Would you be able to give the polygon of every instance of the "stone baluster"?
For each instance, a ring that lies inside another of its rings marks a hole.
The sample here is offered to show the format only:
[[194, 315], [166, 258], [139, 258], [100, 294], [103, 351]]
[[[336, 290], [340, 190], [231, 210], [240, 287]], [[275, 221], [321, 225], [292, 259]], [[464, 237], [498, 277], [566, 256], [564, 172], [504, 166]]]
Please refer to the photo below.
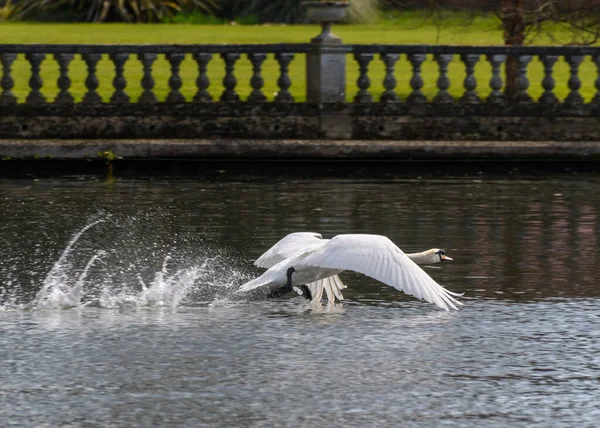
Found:
[[422, 64], [426, 59], [426, 54], [409, 54], [407, 59], [411, 62], [413, 75], [410, 81], [410, 85], [413, 90], [407, 98], [406, 102], [413, 104], [419, 104], [426, 103], [427, 99], [421, 90], [424, 84], [421, 74], [421, 68]]
[[212, 97], [207, 90], [210, 84], [210, 81], [207, 74], [207, 68], [208, 64], [212, 58], [212, 54], [208, 53], [194, 53], [194, 59], [197, 63], [198, 67], [198, 76], [196, 80], [196, 85], [198, 89], [193, 99], [194, 102], [212, 102]]
[[225, 63], [225, 75], [223, 79], [223, 85], [225, 89], [221, 95], [220, 100], [226, 102], [235, 102], [239, 101], [239, 95], [235, 92], [235, 88], [237, 84], [237, 81], [233, 72], [234, 71], [235, 63], [240, 57], [240, 53], [222, 53], [221, 56]]
[[501, 54], [491, 54], [487, 56], [487, 60], [490, 62], [492, 70], [492, 76], [490, 80], [490, 87], [492, 90], [487, 99], [487, 103], [494, 104], [500, 104], [504, 103], [505, 99], [504, 95], [501, 91], [503, 85], [503, 81], [501, 75], [501, 68], [502, 64], [506, 62], [508, 56]]
[[357, 84], [359, 91], [354, 98], [354, 102], [362, 102], [367, 103], [373, 101], [373, 95], [367, 90], [370, 86], [370, 80], [368, 74], [368, 64], [373, 60], [374, 55], [369, 53], [354, 53], [354, 59], [358, 62], [359, 66], [359, 70], [360, 74], [357, 80]]
[[11, 75], [12, 63], [16, 60], [17, 56], [16, 54], [2, 53], [4, 54], [0, 54], [0, 61], [2, 65], [2, 77], [0, 80], [0, 86], [2, 90], [0, 93], [0, 105], [13, 105], [17, 103], [17, 99], [12, 90], [14, 86], [14, 80]]
[[465, 93], [463, 95], [460, 100], [462, 103], [471, 104], [475, 104], [481, 102], [476, 90], [477, 86], [477, 82], [474, 73], [476, 63], [480, 60], [480, 54], [463, 54], [460, 59], [464, 62], [466, 70], [466, 76], [463, 85], [465, 89]]
[[185, 97], [181, 94], [180, 89], [182, 86], [182, 80], [180, 76], [180, 66], [186, 55], [182, 53], [171, 53], [166, 55], [166, 59], [169, 61], [171, 70], [171, 75], [168, 82], [170, 89], [165, 101], [169, 103], [181, 103], [185, 102]]
[[583, 98], [579, 92], [579, 90], [581, 87], [581, 82], [578, 75], [579, 67], [584, 58], [582, 55], [570, 55], [565, 57], [570, 67], [570, 77], [568, 81], [568, 86], [570, 91], [565, 100], [565, 104], [569, 106], [579, 106], [583, 104]]
[[152, 104], [157, 103], [158, 100], [156, 95], [153, 90], [155, 85], [155, 81], [152, 74], [152, 70], [153, 64], [157, 59], [158, 55], [154, 53], [141, 53], [137, 55], [138, 59], [142, 64], [143, 68], [143, 76], [141, 80], [141, 84], [143, 91], [139, 98], [140, 103], [148, 104]]
[[31, 90], [26, 99], [27, 104], [42, 104], [46, 102], [46, 99], [41, 92], [41, 88], [43, 87], [43, 80], [40, 74], [40, 69], [42, 61], [45, 59], [46, 55], [39, 53], [31, 53], [26, 55], [27, 60], [31, 63], [31, 76], [29, 80], [29, 85]]
[[385, 75], [383, 83], [385, 90], [381, 96], [380, 101], [385, 102], [397, 102], [401, 100], [394, 90], [397, 84], [396, 79], [394, 75], [395, 65], [399, 58], [399, 54], [381, 54], [381, 59], [385, 65]]
[[532, 102], [532, 99], [528, 92], [529, 85], [529, 81], [527, 76], [527, 72], [528, 64], [532, 61], [532, 56], [528, 55], [519, 55], [516, 59], [516, 64], [517, 72], [515, 84], [516, 88], [516, 92], [514, 100], [519, 103], [528, 103]]
[[57, 104], [70, 104], [74, 103], [74, 99], [72, 95], [69, 91], [71, 84], [71, 80], [68, 75], [69, 71], [69, 63], [73, 60], [74, 56], [73, 54], [59, 53], [54, 55], [55, 60], [58, 62], [60, 74], [57, 81], [57, 85], [60, 90], [56, 97], [55, 102]]
[[124, 90], [127, 84], [126, 78], [124, 76], [124, 67], [125, 63], [129, 58], [129, 53], [117, 53], [115, 54], [111, 54], [110, 58], [115, 65], [115, 76], [113, 80], [113, 84], [115, 91], [112, 95], [110, 99], [110, 103], [129, 103], [130, 99]]
[[277, 82], [280, 89], [278, 93], [275, 98], [275, 102], [294, 102], [294, 98], [289, 91], [291, 84], [291, 80], [289, 76], [289, 63], [294, 59], [294, 54], [290, 53], [277, 53], [275, 56], [280, 65], [280, 75]]
[[97, 104], [103, 102], [100, 96], [97, 92], [97, 88], [99, 87], [99, 83], [98, 79], [96, 75], [96, 70], [97, 64], [101, 58], [101, 54], [94, 54], [83, 54], [82, 57], [85, 62], [87, 66], [88, 74], [86, 79], [85, 84], [87, 91], [84, 96], [82, 101], [86, 104]]
[[554, 65], [558, 60], [558, 56], [552, 55], [541, 55], [540, 59], [544, 66], [544, 77], [542, 81], [542, 86], [544, 90], [539, 100], [540, 104], [552, 105], [558, 103], [558, 99], [554, 93], [555, 83], [553, 76], [553, 69]]
[[600, 108], [600, 55], [597, 55], [592, 58], [594, 63], [595, 63], [597, 70], [597, 77], [595, 81], [596, 94], [592, 100], [592, 102], [596, 107]]
[[247, 55], [252, 64], [253, 68], [253, 74], [251, 78], [250, 83], [252, 90], [248, 98], [248, 101], [253, 102], [266, 102], [266, 97], [262, 91], [262, 87], [264, 86], [264, 80], [261, 75], [262, 64], [265, 60], [267, 56], [265, 53], [251, 53]]
[[436, 62], [437, 60], [439, 71], [439, 76], [436, 83], [439, 90], [433, 100], [436, 103], [453, 103], [454, 101], [453, 97], [449, 94], [448, 90], [450, 87], [451, 82], [448, 76], [448, 68], [449, 64], [453, 59], [453, 54], [436, 54], [434, 58]]

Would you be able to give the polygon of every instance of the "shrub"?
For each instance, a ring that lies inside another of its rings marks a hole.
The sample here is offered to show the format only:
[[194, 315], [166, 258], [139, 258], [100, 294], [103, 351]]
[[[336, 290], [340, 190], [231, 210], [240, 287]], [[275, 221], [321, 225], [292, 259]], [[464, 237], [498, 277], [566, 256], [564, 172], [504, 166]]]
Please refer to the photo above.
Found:
[[215, 0], [19, 0], [16, 6], [16, 12], [13, 16], [18, 19], [28, 19], [35, 18], [48, 13], [58, 16], [66, 14], [76, 16], [78, 20], [96, 22], [114, 21], [129, 22], [154, 22], [163, 20], [184, 8], [196, 8], [210, 14], [218, 8]]
[[0, 3], [0, 21], [7, 20], [10, 18], [14, 11], [14, 5], [13, 5], [11, 0], [7, 0], [5, 3], [1, 2]]
[[220, 0], [219, 4], [222, 11], [224, 19], [228, 21], [243, 21], [253, 16], [257, 23], [293, 23], [302, 22], [305, 18], [304, 10], [300, 6], [301, 0]]

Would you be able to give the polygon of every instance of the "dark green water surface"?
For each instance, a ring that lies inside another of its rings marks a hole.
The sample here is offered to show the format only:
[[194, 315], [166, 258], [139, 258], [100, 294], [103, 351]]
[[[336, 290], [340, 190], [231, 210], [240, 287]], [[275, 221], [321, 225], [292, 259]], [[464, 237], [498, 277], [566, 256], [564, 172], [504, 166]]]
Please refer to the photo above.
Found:
[[[0, 178], [0, 427], [238, 426], [595, 427], [600, 419], [600, 267], [599, 175], [590, 166], [581, 169], [504, 166], [498, 170], [472, 165], [464, 168], [432, 164], [355, 164], [309, 167], [304, 164], [187, 164], [184, 171], [130, 173], [116, 167], [114, 179], [78, 172], [67, 175], [22, 174], [19, 178]], [[295, 231], [315, 231], [327, 237], [342, 233], [373, 233], [386, 235], [407, 253], [441, 246], [455, 261], [425, 269], [432, 277], [452, 291], [464, 293], [462, 310], [450, 314], [361, 275], [344, 273], [346, 301], [333, 307], [310, 305], [297, 296], [276, 300], [233, 300], [229, 297], [236, 286], [260, 273], [251, 262], [285, 234]]]

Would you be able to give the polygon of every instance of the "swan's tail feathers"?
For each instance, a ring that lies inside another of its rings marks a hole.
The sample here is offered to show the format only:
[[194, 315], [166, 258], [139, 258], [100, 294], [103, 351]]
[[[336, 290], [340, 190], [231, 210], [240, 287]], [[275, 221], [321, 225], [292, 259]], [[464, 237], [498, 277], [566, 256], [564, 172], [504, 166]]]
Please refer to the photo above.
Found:
[[327, 278], [328, 282], [325, 287], [326, 293], [328, 297], [328, 301], [331, 303], [335, 302], [336, 297], [340, 301], [345, 300], [341, 292], [344, 288], [348, 288], [342, 283], [338, 275], [334, 275], [334, 276]]
[[320, 301], [323, 296], [324, 290], [330, 303], [335, 302], [336, 297], [340, 302], [344, 299], [341, 291], [346, 287], [341, 281], [337, 274], [308, 284], [307, 285], [313, 297], [312, 301]]
[[318, 302], [322, 299], [323, 293], [323, 281], [321, 278], [320, 280], [306, 284], [306, 285], [310, 291], [312, 297], [312, 301], [314, 302]]

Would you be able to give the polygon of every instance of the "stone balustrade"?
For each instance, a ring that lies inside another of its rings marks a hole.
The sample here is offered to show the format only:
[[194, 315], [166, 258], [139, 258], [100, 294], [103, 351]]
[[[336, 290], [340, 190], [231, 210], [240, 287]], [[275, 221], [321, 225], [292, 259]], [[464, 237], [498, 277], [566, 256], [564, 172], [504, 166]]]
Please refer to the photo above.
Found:
[[[244, 54], [253, 65], [253, 73], [249, 83], [252, 88], [252, 92], [245, 102], [263, 102], [267, 100], [261, 89], [265, 81], [261, 75], [262, 65], [268, 55], [273, 54], [280, 66], [280, 75], [278, 80], [279, 92], [275, 98], [275, 102], [294, 102], [289, 90], [291, 83], [288, 73], [288, 67], [296, 53], [306, 53], [310, 45], [200, 45], [180, 46], [158, 45], [0, 45], [0, 60], [2, 64], [2, 78], [0, 82], [0, 105], [15, 105], [19, 101], [13, 92], [14, 80], [11, 70], [20, 53], [24, 56], [31, 66], [31, 76], [29, 80], [30, 91], [25, 100], [25, 104], [36, 105], [47, 103], [62, 105], [72, 104], [76, 101], [69, 91], [71, 86], [69, 67], [75, 56], [79, 55], [87, 67], [87, 77], [85, 81], [86, 92], [81, 101], [85, 104], [99, 104], [104, 102], [98, 93], [99, 81], [97, 74], [97, 64], [103, 57], [107, 57], [113, 63], [115, 75], [112, 84], [114, 90], [107, 103], [114, 104], [128, 104], [132, 101], [126, 90], [129, 83], [124, 72], [126, 63], [131, 60], [139, 61], [143, 69], [141, 84], [143, 92], [135, 102], [143, 104], [151, 104], [160, 102], [155, 93], [156, 80], [153, 74], [153, 66], [159, 55], [163, 55], [170, 65], [169, 92], [163, 102], [171, 104], [187, 102], [180, 90], [183, 84], [179, 66], [186, 57], [192, 58], [197, 64], [198, 75], [195, 80], [197, 90], [191, 102], [200, 103], [217, 101], [224, 102], [239, 102], [240, 98], [235, 89], [238, 83], [235, 73], [235, 64]], [[51, 55], [56, 62], [60, 73], [57, 84], [60, 91], [54, 100], [48, 100], [43, 93], [44, 82], [41, 77], [40, 66]], [[224, 61], [225, 75], [222, 82], [224, 89], [219, 99], [214, 101], [208, 91], [211, 81], [207, 71], [208, 64], [217, 55]]]
[[[386, 74], [384, 81], [385, 92], [380, 96], [380, 101], [389, 102], [400, 102], [394, 90], [396, 83], [394, 66], [403, 54], [410, 63], [413, 69], [410, 84], [412, 91], [405, 101], [410, 104], [416, 104], [429, 102], [442, 104], [455, 102], [469, 104], [521, 104], [537, 103], [541, 105], [555, 105], [561, 103], [554, 92], [556, 82], [553, 73], [554, 64], [561, 58], [568, 63], [570, 71], [568, 83], [569, 92], [563, 103], [571, 107], [584, 106], [584, 100], [579, 91], [582, 85], [579, 75], [579, 67], [586, 57], [590, 58], [596, 65], [595, 94], [590, 104], [600, 108], [600, 47], [562, 47], [446, 46], [425, 45], [421, 46], [393, 45], [353, 45], [352, 49], [355, 60], [359, 63], [361, 73], [356, 85], [361, 89], [353, 101], [358, 102], [370, 102], [374, 99], [368, 91], [370, 80], [367, 72], [369, 64], [377, 54], [385, 64]], [[431, 101], [422, 94], [423, 82], [421, 75], [421, 67], [428, 55], [432, 55], [439, 68], [437, 83], [438, 92]], [[448, 75], [448, 66], [455, 58], [459, 58], [465, 67], [464, 92], [460, 98], [456, 100], [449, 94], [450, 81]], [[544, 77], [541, 83], [544, 91], [538, 100], [534, 100], [527, 90], [531, 87], [528, 75], [528, 67], [533, 58], [538, 58], [544, 68]], [[477, 93], [478, 83], [475, 78], [475, 65], [481, 61], [489, 62], [491, 71], [489, 81], [485, 82], [491, 90], [486, 99], [481, 99]], [[516, 75], [515, 82], [516, 90], [509, 98], [502, 90], [504, 86], [502, 69], [510, 59], [514, 60]]]
[[[160, 54], [170, 63], [169, 93], [162, 102], [171, 103], [187, 103], [181, 92], [182, 80], [179, 67], [185, 58], [191, 58], [197, 64], [196, 91], [191, 103], [218, 102], [265, 102], [269, 99], [263, 92], [264, 81], [262, 67], [269, 54], [278, 62], [280, 70], [277, 82], [279, 90], [273, 102], [295, 102], [289, 90], [292, 84], [288, 69], [296, 56], [306, 54], [315, 48], [310, 44], [252, 45], [49, 45], [0, 45], [0, 61], [2, 65], [2, 77], [0, 81], [0, 106], [18, 104], [18, 99], [13, 92], [14, 80], [12, 68], [20, 53], [30, 64], [29, 92], [23, 103], [33, 105], [48, 103], [63, 105], [76, 103], [70, 91], [72, 81], [68, 69], [77, 54], [87, 65], [86, 92], [80, 102], [87, 104], [99, 104], [104, 102], [98, 93], [99, 81], [96, 71], [98, 62], [105, 56], [114, 64], [113, 92], [107, 103], [116, 104], [138, 103], [149, 104], [160, 102], [155, 93], [156, 80], [153, 74], [153, 65]], [[586, 104], [579, 91], [582, 85], [578, 69], [587, 56], [595, 63], [597, 70], [595, 82], [596, 93], [590, 103], [600, 106], [600, 47], [495, 47], [415, 45], [344, 45], [335, 48], [338, 54], [352, 56], [360, 73], [356, 83], [356, 94], [352, 99], [354, 103], [388, 102], [405, 102], [409, 104], [433, 103], [437, 104], [458, 103], [474, 104], [533, 103], [552, 105], [561, 103], [554, 92], [556, 82], [553, 73], [554, 65], [561, 59], [568, 63], [570, 70], [568, 85], [570, 91], [563, 103], [574, 107]], [[137, 100], [132, 100], [127, 91], [128, 82], [124, 74], [125, 64], [133, 59], [139, 61], [143, 69], [141, 84], [143, 91]], [[44, 95], [44, 83], [40, 72], [42, 63], [50, 57], [54, 59], [59, 72], [57, 83], [59, 91], [53, 100]], [[438, 93], [431, 99], [426, 98], [422, 90], [424, 84], [421, 69], [428, 56], [437, 63], [439, 70], [436, 82]], [[243, 55], [252, 63], [252, 75], [248, 83], [252, 92], [243, 100], [237, 92], [236, 63]], [[455, 58], [465, 64], [464, 93], [457, 99], [449, 94], [450, 83], [448, 67]], [[223, 91], [218, 99], [213, 99], [208, 90], [213, 83], [208, 73], [208, 64], [218, 55], [224, 63]], [[544, 77], [541, 83], [544, 91], [539, 99], [533, 99], [528, 90], [531, 84], [526, 73], [533, 58], [539, 59], [544, 68]], [[396, 91], [397, 74], [396, 67], [401, 60], [407, 60], [413, 68], [409, 79], [412, 92], [403, 100]], [[516, 69], [516, 93], [509, 99], [502, 90], [504, 85], [502, 69], [510, 57], [514, 58]], [[384, 64], [383, 92], [376, 98], [369, 90], [372, 80], [369, 74], [369, 66], [378, 59]], [[490, 66], [489, 82], [477, 82], [475, 78], [475, 66], [486, 60]], [[491, 90], [486, 98], [482, 99], [477, 92], [479, 85], [488, 85]], [[336, 101], [346, 101], [343, 97]]]
[[[537, 47], [340, 44], [336, 46], [301, 44], [229, 45], [0, 45], [0, 137], [70, 136], [86, 138], [93, 136], [159, 137], [168, 134], [183, 137], [243, 136], [261, 138], [361, 138], [440, 139], [452, 132], [455, 138], [488, 139], [548, 139], [571, 118], [579, 118], [572, 133], [557, 137], [587, 140], [600, 133], [600, 47]], [[568, 93], [563, 98], [556, 95], [557, 79], [553, 70], [559, 60], [568, 64]], [[84, 94], [74, 95], [71, 68], [75, 60], [85, 62]], [[98, 68], [101, 61], [112, 62], [111, 95], [103, 98], [98, 88], [109, 83], [99, 79]], [[265, 93], [264, 65], [273, 60], [277, 62], [276, 94]], [[293, 82], [290, 71], [296, 61], [304, 63], [311, 54], [319, 62], [318, 67], [305, 66], [305, 81]], [[42, 69], [50, 57], [56, 64], [55, 96], [49, 96]], [[515, 92], [509, 96], [505, 91], [504, 70], [509, 62], [515, 73]], [[28, 93], [15, 94], [15, 78], [23, 78], [23, 61], [28, 63]], [[425, 87], [423, 67], [431, 65], [435, 61], [437, 73], [434, 90]], [[154, 66], [159, 58], [168, 61], [169, 79], [157, 79]], [[307, 101], [298, 102], [290, 90], [294, 84], [307, 87]], [[135, 82], [127, 79], [126, 67], [136, 60], [141, 73]], [[236, 75], [241, 58], [251, 64], [251, 71], [243, 81]], [[535, 58], [543, 67], [543, 76], [532, 82], [529, 71]], [[579, 71], [582, 63], [591, 61], [596, 69], [583, 81]], [[462, 68], [461, 82], [451, 81], [449, 69], [458, 65]], [[580, 93], [583, 84], [594, 87], [594, 97], [586, 99]], [[182, 64], [194, 61], [195, 73], [182, 76]], [[376, 65], [380, 69], [376, 91], [372, 70]], [[408, 81], [409, 89], [398, 90], [398, 80]], [[547, 135], [540, 136], [539, 126], [549, 125]], [[480, 70], [484, 62], [488, 71], [482, 82]], [[140, 90], [133, 97], [130, 89], [135, 84]], [[534, 85], [543, 89], [534, 96], [531, 89]], [[15, 66], [20, 62], [21, 75], [15, 76]], [[215, 58], [221, 68], [215, 73]], [[194, 93], [188, 91], [193, 79]], [[457, 94], [456, 85], [465, 89]], [[180, 127], [164, 124], [168, 120]], [[522, 130], [525, 125], [530, 127], [529, 133]], [[87, 129], [81, 122], [86, 117]], [[339, 88], [327, 94], [329, 88]]]

